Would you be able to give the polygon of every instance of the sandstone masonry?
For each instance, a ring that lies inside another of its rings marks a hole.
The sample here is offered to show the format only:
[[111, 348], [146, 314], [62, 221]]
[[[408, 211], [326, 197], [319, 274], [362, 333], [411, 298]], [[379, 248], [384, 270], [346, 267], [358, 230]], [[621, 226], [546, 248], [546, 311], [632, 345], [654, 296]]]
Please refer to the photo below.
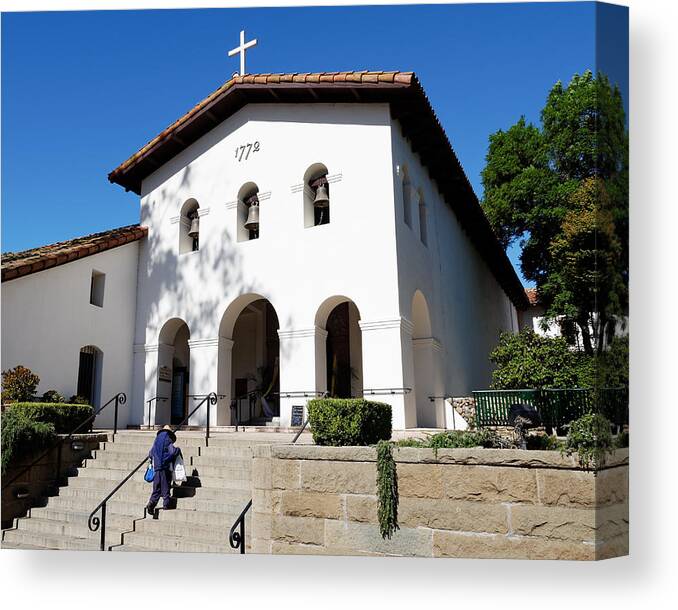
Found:
[[438, 449], [401, 448], [394, 450], [399, 480], [399, 529], [390, 541], [381, 539], [377, 521], [376, 475], [376, 451], [372, 447], [260, 446], [255, 448], [252, 476], [253, 495], [252, 552], [280, 554], [387, 555], [443, 557], [595, 560], [628, 554], [628, 450], [618, 450], [597, 473], [581, 470], [574, 457], [561, 456], [559, 452], [479, 449]]

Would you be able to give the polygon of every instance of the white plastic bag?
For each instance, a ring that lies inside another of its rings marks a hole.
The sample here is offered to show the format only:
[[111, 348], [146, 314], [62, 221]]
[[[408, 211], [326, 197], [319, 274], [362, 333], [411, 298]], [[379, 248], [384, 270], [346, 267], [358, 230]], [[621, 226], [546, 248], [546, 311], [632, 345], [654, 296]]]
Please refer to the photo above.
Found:
[[172, 473], [172, 479], [175, 484], [182, 483], [187, 481], [187, 477], [184, 463], [183, 458], [181, 454], [179, 454], [176, 459], [173, 466]]

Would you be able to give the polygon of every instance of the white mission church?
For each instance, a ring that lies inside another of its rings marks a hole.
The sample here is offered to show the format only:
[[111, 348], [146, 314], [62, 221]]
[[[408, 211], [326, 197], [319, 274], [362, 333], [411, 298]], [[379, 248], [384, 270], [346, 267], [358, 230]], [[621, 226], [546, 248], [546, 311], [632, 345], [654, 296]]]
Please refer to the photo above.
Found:
[[[529, 307], [523, 287], [495, 236], [417, 78], [412, 72], [360, 72], [242, 75], [233, 77], [110, 173], [108, 180], [139, 195], [140, 223], [136, 225], [2, 257], [2, 369], [24, 364], [41, 377], [39, 392], [54, 388], [66, 396], [81, 394], [99, 405], [121, 390], [129, 396], [119, 425], [142, 426], [180, 422], [202, 396], [215, 391], [220, 399], [211, 413], [211, 426], [269, 422], [289, 427], [293, 408], [318, 395], [373, 397], [393, 405], [393, 428], [452, 427], [450, 397], [489, 387], [491, 368], [488, 356], [502, 330], [518, 331], [521, 311]], [[234, 399], [252, 393], [255, 398], [232, 409]], [[206, 412], [197, 412], [190, 424], [205, 425]], [[112, 414], [102, 413], [97, 425], [110, 426]]]

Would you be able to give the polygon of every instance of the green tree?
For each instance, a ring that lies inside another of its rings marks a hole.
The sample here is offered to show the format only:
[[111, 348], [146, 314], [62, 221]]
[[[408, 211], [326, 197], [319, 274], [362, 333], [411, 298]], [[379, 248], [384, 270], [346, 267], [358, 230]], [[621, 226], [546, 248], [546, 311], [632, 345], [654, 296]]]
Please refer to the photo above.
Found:
[[551, 90], [541, 114], [541, 129], [521, 119], [506, 131], [491, 134], [486, 166], [482, 175], [485, 194], [483, 205], [486, 215], [504, 247], [517, 243], [521, 246], [521, 271], [527, 279], [535, 282], [540, 300], [546, 308], [546, 321], [576, 322], [587, 354], [602, 351], [604, 334], [612, 335], [616, 318], [626, 312], [628, 300], [628, 139], [621, 94], [602, 73], [595, 77], [588, 71], [581, 75], [575, 75], [566, 88], [559, 82]]
[[31, 400], [40, 381], [39, 377], [26, 367], [19, 365], [14, 368], [2, 372], [2, 401], [26, 401]]
[[496, 389], [527, 389], [593, 387], [594, 381], [594, 359], [582, 352], [570, 349], [565, 339], [561, 337], [552, 338], [541, 336], [527, 328], [518, 333], [504, 332], [501, 336], [497, 346], [490, 355], [490, 359], [496, 366], [493, 375], [492, 387]]

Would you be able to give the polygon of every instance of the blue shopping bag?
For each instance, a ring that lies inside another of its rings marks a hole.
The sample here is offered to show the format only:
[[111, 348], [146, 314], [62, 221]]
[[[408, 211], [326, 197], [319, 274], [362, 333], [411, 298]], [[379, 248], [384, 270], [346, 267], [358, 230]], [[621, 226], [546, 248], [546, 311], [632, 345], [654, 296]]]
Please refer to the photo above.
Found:
[[147, 482], [152, 483], [154, 479], [154, 471], [152, 463], [150, 460], [144, 475], [144, 480]]

